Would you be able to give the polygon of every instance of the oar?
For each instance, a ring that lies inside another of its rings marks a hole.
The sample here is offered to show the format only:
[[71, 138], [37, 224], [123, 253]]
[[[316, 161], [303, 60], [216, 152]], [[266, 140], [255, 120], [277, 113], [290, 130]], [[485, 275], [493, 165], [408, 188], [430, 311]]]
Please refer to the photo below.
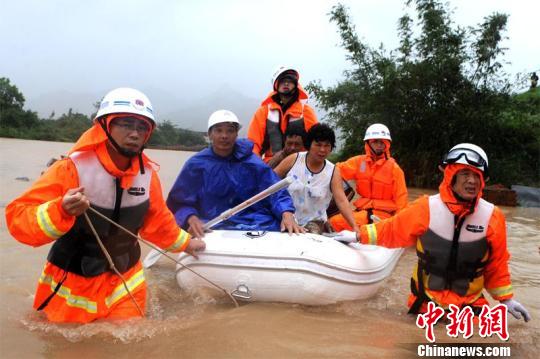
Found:
[[[204, 224], [203, 229], [207, 230], [236, 214], [246, 208], [262, 200], [280, 190], [289, 186], [293, 181], [293, 179], [289, 177], [285, 178], [238, 205], [222, 213], [217, 217]], [[161, 251], [153, 250], [148, 253], [143, 262], [144, 268], [149, 268], [157, 262], [162, 255]]]

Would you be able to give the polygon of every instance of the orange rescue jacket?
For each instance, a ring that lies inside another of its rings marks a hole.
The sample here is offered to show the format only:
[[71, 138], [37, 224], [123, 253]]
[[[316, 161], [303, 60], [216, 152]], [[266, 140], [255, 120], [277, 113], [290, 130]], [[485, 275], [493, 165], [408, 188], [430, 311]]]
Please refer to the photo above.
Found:
[[[21, 242], [35, 247], [50, 243], [61, 237], [71, 229], [76, 218], [67, 214], [62, 208], [62, 198], [68, 189], [79, 187], [80, 183], [77, 168], [69, 157], [54, 163], [26, 192], [6, 206], [6, 218], [8, 229], [14, 238]], [[34, 305], [37, 309], [61, 282], [56, 295], [45, 309], [46, 313], [50, 320], [65, 322], [87, 322], [109, 315], [113, 304], [117, 306], [127, 294], [122, 284], [105, 278], [117, 277], [114, 273], [108, 272], [89, 278], [67, 272], [47, 261], [38, 286]], [[140, 236], [162, 248], [176, 252], [184, 250], [190, 242], [190, 235], [178, 227], [172, 214], [167, 208], [162, 193], [161, 185], [156, 172], [157, 166], [143, 155], [143, 162], [147, 170], [151, 170], [149, 206], [139, 232]], [[94, 150], [102, 166], [112, 175], [120, 179], [121, 187], [127, 189], [139, 172], [139, 158], [133, 158], [130, 168], [125, 172], [117, 169], [109, 155], [106, 147], [107, 137], [99, 125], [95, 125], [85, 132], [69, 153]], [[124, 275], [132, 289], [144, 288], [144, 277], [140, 262]], [[97, 283], [103, 284], [96, 288]]]
[[314, 110], [308, 105], [304, 103], [308, 98], [307, 94], [300, 85], [298, 85], [299, 95], [299, 99], [289, 107], [283, 115], [281, 107], [272, 97], [278, 93], [275, 91], [271, 92], [254, 114], [249, 126], [247, 136], [254, 144], [253, 152], [259, 156], [263, 157], [264, 162], [268, 162], [273, 155], [270, 140], [269, 127], [266, 122], [270, 121], [269, 115], [272, 110], [277, 116], [276, 120], [279, 121], [279, 130], [281, 133], [282, 144], [284, 139], [283, 136], [291, 121], [303, 121], [304, 128], [306, 132], [315, 124], [318, 122]]
[[[429, 288], [429, 282], [424, 279], [425, 292], [429, 298], [446, 309], [451, 303], [460, 306], [485, 302], [480, 294], [484, 287], [495, 300], [501, 301], [512, 297], [513, 293], [508, 266], [509, 254], [507, 249], [506, 234], [506, 224], [504, 215], [498, 207], [494, 207], [486, 231], [486, 238], [489, 249], [487, 260], [482, 264], [483, 268], [478, 280], [474, 280], [465, 295], [460, 295], [451, 289], [433, 290]], [[360, 243], [379, 245], [390, 248], [406, 247], [416, 245], [418, 253], [424, 252], [419, 238], [428, 231], [430, 220], [430, 212], [429, 197], [423, 196], [394, 216], [378, 223], [362, 226], [360, 230]], [[459, 203], [451, 190], [451, 181], [456, 172], [464, 167], [473, 168], [462, 164], [451, 164], [446, 167], [444, 179], [439, 188], [441, 200], [445, 203], [450, 212], [459, 218], [468, 216], [470, 212], [469, 203]], [[414, 269], [412, 279], [416, 290], [418, 290], [418, 281], [417, 268]], [[414, 303], [414, 298], [410, 298], [409, 304]], [[481, 190], [477, 198], [481, 199]], [[477, 207], [479, 201], [475, 201]]]
[[340, 170], [343, 180], [356, 180], [356, 190], [359, 196], [353, 203], [358, 210], [373, 209], [383, 211], [393, 214], [407, 206], [408, 200], [408, 194], [403, 171], [390, 155], [390, 142], [385, 140], [386, 144], [386, 154], [385, 158], [375, 158], [367, 142], [365, 145], [366, 155], [361, 155], [353, 157], [344, 162], [337, 163], [337, 166]]

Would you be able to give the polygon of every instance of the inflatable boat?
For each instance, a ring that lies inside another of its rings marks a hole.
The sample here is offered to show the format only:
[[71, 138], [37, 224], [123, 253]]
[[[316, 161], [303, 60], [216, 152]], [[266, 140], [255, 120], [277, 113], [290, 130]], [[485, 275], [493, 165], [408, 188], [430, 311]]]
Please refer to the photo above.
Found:
[[[185, 254], [180, 254], [179, 259], [182, 263], [225, 289], [237, 299], [246, 301], [283, 302], [311, 305], [322, 305], [351, 300], [364, 299], [374, 295], [384, 279], [390, 275], [403, 250], [356, 244], [344, 244], [324, 236], [313, 234], [290, 235], [277, 232], [251, 232], [216, 230], [205, 235], [206, 250], [199, 254], [199, 260]], [[177, 265], [176, 279], [180, 286], [187, 291], [205, 287], [215, 289], [211, 285], [180, 265]]]

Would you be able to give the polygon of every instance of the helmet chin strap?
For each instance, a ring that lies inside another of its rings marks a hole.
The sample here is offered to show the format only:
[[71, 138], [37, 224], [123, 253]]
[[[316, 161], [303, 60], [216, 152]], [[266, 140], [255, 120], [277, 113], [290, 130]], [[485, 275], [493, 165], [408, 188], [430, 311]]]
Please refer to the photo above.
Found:
[[143, 146], [139, 152], [127, 150], [118, 145], [118, 144], [113, 138], [110, 134], [107, 128], [104, 117], [98, 119], [98, 121], [114, 148], [117, 152], [126, 157], [131, 158], [138, 156], [139, 160], [141, 174], [145, 173], [142, 157], [142, 153], [145, 147]]
[[388, 160], [388, 158], [385, 149], [382, 150], [380, 154], [379, 155], [371, 145], [368, 139], [367, 143], [371, 150], [373, 154], [375, 154], [376, 157], [378, 157], [384, 154], [385, 159]]
[[287, 103], [291, 101], [292, 97], [293, 99], [297, 93], [297, 87], [293, 88], [295, 89], [289, 90], [289, 91], [285, 93], [277, 91], [280, 96], [285, 98]]

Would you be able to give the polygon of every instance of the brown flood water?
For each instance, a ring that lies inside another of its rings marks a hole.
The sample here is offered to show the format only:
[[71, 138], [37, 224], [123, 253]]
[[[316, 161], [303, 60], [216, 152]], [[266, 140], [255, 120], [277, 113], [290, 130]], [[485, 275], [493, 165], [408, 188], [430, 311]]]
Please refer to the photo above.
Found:
[[[406, 314], [406, 301], [409, 290], [409, 276], [416, 259], [413, 249], [406, 250], [393, 273], [383, 284], [376, 296], [368, 300], [318, 307], [273, 303], [257, 303], [243, 304], [237, 309], [225, 298], [212, 299], [201, 294], [186, 295], [176, 284], [173, 272], [174, 267], [163, 259], [147, 273], [149, 288], [147, 318], [122, 322], [99, 322], [86, 325], [61, 325], [49, 323], [32, 309], [33, 293], [49, 247], [32, 248], [15, 241], [6, 230], [4, 213], [7, 203], [24, 191], [37, 178], [49, 159], [66, 153], [72, 144], [0, 138], [0, 269], [2, 274], [0, 288], [0, 357], [5, 358], [136, 358], [161, 357], [220, 358], [341, 357], [389, 358], [416, 357], [416, 343], [426, 343], [424, 332], [416, 327], [415, 318]], [[529, 309], [534, 320], [526, 324], [509, 316], [510, 342], [514, 358], [536, 358], [540, 349], [540, 219], [540, 208], [503, 208], [508, 224], [508, 245], [512, 256], [510, 265], [517, 299]], [[191, 154], [186, 152], [147, 150], [147, 154], [161, 165], [160, 177], [166, 196], [182, 165]], [[436, 331], [437, 342], [502, 343], [497, 337], [485, 339], [478, 336], [478, 329], [470, 340], [448, 338], [444, 326], [437, 326]], [[434, 193], [412, 188], [410, 198], [414, 199], [423, 193]], [[30, 183], [15, 179], [22, 176], [30, 178]]]

